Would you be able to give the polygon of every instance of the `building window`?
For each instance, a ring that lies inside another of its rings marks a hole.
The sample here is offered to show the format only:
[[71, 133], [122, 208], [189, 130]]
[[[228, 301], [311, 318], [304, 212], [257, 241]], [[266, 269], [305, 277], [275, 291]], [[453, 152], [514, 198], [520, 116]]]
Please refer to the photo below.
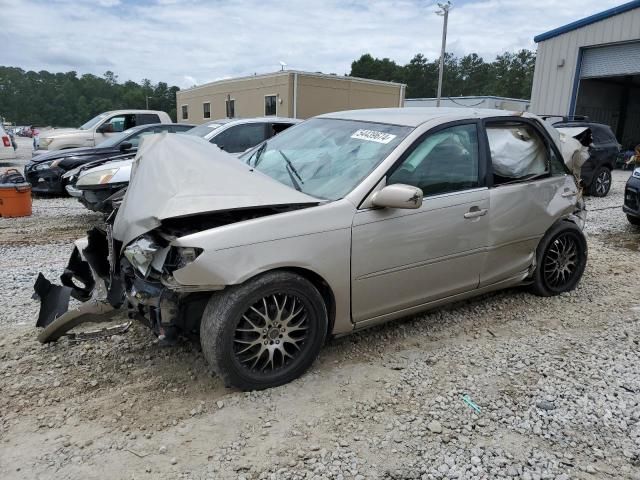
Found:
[[277, 99], [276, 95], [269, 95], [265, 96], [265, 116], [274, 116], [276, 115], [277, 107]]
[[227, 99], [226, 102], [226, 114], [227, 118], [234, 118], [235, 116], [235, 99]]
[[182, 119], [184, 120], [188, 119], [188, 105], [183, 105], [181, 106], [182, 112]]
[[205, 118], [206, 119], [211, 118], [211, 114], [210, 103], [208, 102], [204, 103], [203, 104], [203, 118]]

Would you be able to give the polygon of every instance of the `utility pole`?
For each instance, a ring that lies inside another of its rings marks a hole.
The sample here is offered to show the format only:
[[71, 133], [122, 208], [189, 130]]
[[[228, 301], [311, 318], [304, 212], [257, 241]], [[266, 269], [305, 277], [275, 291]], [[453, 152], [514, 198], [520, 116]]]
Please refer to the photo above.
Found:
[[146, 108], [148, 111], [149, 107], [149, 98], [150, 98], [149, 96], [145, 96], [146, 102]]
[[445, 17], [444, 18], [442, 37], [441, 53], [439, 65], [439, 73], [437, 93], [437, 102], [436, 106], [440, 107], [442, 92], [442, 88], [444, 65], [444, 60], [446, 48], [446, 38], [449, 12], [452, 6], [451, 2], [447, 1], [446, 3], [438, 3], [439, 10], [435, 12], [437, 15]]

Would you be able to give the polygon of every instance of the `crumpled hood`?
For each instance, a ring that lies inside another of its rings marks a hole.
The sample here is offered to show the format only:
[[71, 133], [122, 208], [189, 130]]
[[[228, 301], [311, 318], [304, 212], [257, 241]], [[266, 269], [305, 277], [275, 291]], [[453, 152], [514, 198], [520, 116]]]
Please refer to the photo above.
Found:
[[203, 213], [257, 207], [299, 204], [318, 204], [321, 200], [295, 190], [250, 167], [236, 158], [199, 137], [163, 133], [144, 138], [134, 161], [129, 187], [115, 220], [113, 234], [125, 246], [132, 240], [158, 227], [163, 219], [188, 216]]

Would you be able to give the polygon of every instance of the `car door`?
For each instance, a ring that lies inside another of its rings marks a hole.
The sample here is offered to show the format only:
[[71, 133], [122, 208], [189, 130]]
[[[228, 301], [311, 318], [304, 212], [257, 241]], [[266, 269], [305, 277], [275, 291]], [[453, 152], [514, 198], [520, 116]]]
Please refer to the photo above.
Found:
[[398, 209], [361, 208], [355, 215], [352, 230], [352, 314], [354, 322], [369, 320], [477, 288], [487, 240], [489, 197], [485, 182], [483, 150], [479, 147], [476, 121], [445, 125], [424, 135], [411, 146], [386, 176], [386, 184], [403, 183], [422, 188], [424, 196], [422, 207], [414, 210]]
[[490, 205], [488, 214], [489, 230], [489, 245], [480, 283], [481, 287], [525, 276], [534, 262], [536, 248], [544, 233], [562, 216], [573, 212], [577, 190], [576, 182], [565, 166], [559, 151], [542, 127], [536, 122], [521, 118], [503, 118], [489, 119], [484, 122], [483, 134], [487, 136], [487, 156], [489, 160]]

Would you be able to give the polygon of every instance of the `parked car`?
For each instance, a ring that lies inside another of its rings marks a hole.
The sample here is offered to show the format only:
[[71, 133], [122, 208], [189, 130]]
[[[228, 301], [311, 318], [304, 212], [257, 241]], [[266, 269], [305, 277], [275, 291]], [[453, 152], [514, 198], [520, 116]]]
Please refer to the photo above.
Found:
[[91, 119], [77, 129], [52, 129], [45, 132], [39, 139], [39, 150], [34, 152], [34, 156], [40, 155], [43, 150], [60, 150], [74, 148], [93, 147], [113, 136], [124, 131], [137, 126], [160, 123], [167, 124], [172, 123], [169, 115], [162, 111], [142, 110], [118, 110], [103, 113]]
[[90, 298], [89, 292], [73, 285], [96, 285], [90, 301], [66, 313], [59, 307], [62, 293], [41, 275], [35, 288], [42, 301], [39, 322], [46, 326], [38, 339], [49, 342], [85, 319], [121, 306], [151, 327], [163, 343], [180, 334], [198, 334], [206, 360], [228, 385], [248, 390], [275, 387], [297, 378], [312, 364], [328, 335], [340, 335], [501, 288], [526, 285], [539, 296], [553, 296], [576, 288], [587, 262], [587, 245], [582, 230], [585, 214], [576, 181], [563, 162], [560, 133], [532, 114], [515, 115], [499, 110], [410, 108], [360, 110], [326, 114], [298, 124], [241, 156], [240, 161], [190, 135], [153, 136], [143, 142], [129, 188], [111, 227], [78, 241], [63, 280], [75, 298]]
[[623, 211], [626, 215], [629, 222], [634, 225], [640, 226], [640, 168], [635, 168], [627, 182], [625, 188]]
[[112, 157], [120, 154], [135, 155], [140, 139], [144, 136], [162, 132], [182, 132], [191, 129], [193, 125], [167, 123], [158, 123], [134, 127], [111, 137], [105, 140], [96, 147], [90, 147], [59, 150], [44, 153], [33, 158], [25, 167], [25, 177], [32, 185], [32, 191], [36, 193], [49, 193], [60, 194], [66, 192], [65, 187], [68, 182], [63, 176], [67, 172], [81, 165], [98, 160]]
[[0, 160], [11, 159], [15, 158], [15, 150], [12, 141], [11, 137], [8, 132], [7, 132], [0, 123]]
[[582, 167], [581, 178], [586, 192], [592, 196], [603, 197], [607, 195], [610, 189], [612, 181], [611, 171], [615, 168], [617, 160], [621, 147], [610, 127], [607, 125], [590, 121], [588, 117], [576, 116], [572, 117], [564, 117], [559, 121], [553, 122], [555, 128], [589, 127], [592, 137], [592, 142], [589, 148], [589, 158]]
[[[184, 134], [203, 138], [232, 154], [237, 155], [301, 121], [296, 119], [271, 117], [260, 117], [245, 119], [223, 119], [209, 122], [189, 130]], [[87, 165], [74, 174], [75, 180], [70, 177], [71, 184], [67, 188], [70, 194], [77, 196], [84, 205], [91, 210], [108, 213], [112, 210], [111, 197], [117, 192], [128, 185], [134, 155], [123, 158], [118, 158], [116, 162], [103, 162]]]
[[258, 117], [242, 119], [224, 119], [214, 120], [203, 124], [191, 130], [188, 134], [204, 138], [229, 153], [239, 154], [288, 128], [293, 125], [301, 122], [301, 120], [284, 117]]

